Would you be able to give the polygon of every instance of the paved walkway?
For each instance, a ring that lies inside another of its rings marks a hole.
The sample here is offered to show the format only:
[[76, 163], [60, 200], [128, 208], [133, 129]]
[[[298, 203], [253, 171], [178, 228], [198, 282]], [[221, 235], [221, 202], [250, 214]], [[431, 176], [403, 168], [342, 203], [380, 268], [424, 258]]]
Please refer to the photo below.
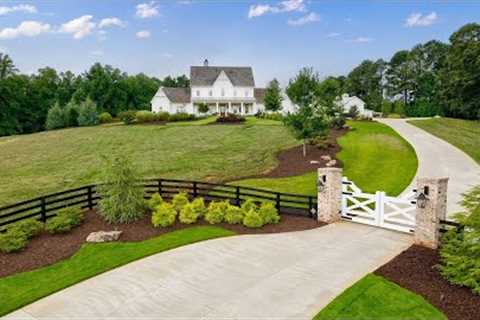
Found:
[[[406, 119], [377, 119], [381, 122], [390, 126], [409, 142], [414, 147], [419, 161], [419, 165], [416, 177], [449, 177], [448, 192], [447, 209], [449, 216], [463, 209], [458, 202], [462, 199], [462, 195], [472, 187], [476, 185], [480, 185], [480, 167], [475, 161], [462, 151], [447, 142], [432, 135], [423, 130], [408, 123]], [[408, 191], [415, 187], [416, 179], [414, 179]]]
[[201, 242], [155, 255], [129, 264], [80, 283], [36, 302], [7, 316], [6, 319], [53, 319], [64, 318], [101, 319], [154, 319], [267, 319], [309, 319], [341, 292], [366, 274], [374, 270], [408, 247], [412, 240], [411, 236], [369, 226], [346, 222], [340, 222], [325, 227], [306, 231], [265, 235], [246, 235]]

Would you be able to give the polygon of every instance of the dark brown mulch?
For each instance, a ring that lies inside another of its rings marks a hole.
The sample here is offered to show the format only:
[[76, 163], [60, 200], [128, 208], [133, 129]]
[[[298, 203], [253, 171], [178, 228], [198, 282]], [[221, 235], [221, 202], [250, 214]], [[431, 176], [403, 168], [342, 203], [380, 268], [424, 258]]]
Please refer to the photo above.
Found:
[[[263, 174], [246, 177], [241, 179], [252, 178], [278, 178], [302, 175], [316, 170], [321, 167], [325, 167], [328, 160], [322, 160], [322, 156], [329, 155], [331, 159], [335, 159], [337, 163], [332, 167], [343, 167], [342, 163], [336, 158], [336, 154], [342, 149], [337, 143], [337, 139], [347, 133], [349, 129], [342, 129], [336, 130], [332, 129], [327, 139], [330, 146], [324, 149], [321, 149], [314, 145], [307, 145], [307, 154], [305, 158], [303, 155], [303, 146], [301, 145], [281, 151], [277, 154], [278, 164], [274, 169]], [[311, 161], [315, 161], [318, 163], [311, 163]]]
[[[115, 230], [121, 230], [123, 232], [119, 240], [124, 242], [133, 241], [140, 241], [154, 237], [158, 235], [192, 226], [183, 224], [177, 222], [174, 226], [167, 228], [155, 228], [151, 225], [149, 213], [142, 219], [133, 223], [117, 225], [109, 225], [94, 211], [89, 211], [86, 214], [84, 223], [67, 234], [59, 235], [51, 235], [45, 232], [31, 240], [27, 247], [22, 252], [6, 254], [0, 252], [0, 277], [20, 272], [32, 270], [44, 266], [49, 265], [72, 256], [82, 245], [89, 233], [102, 230], [106, 231]], [[231, 230], [239, 234], [272, 233], [304, 230], [316, 228], [324, 225], [311, 218], [282, 215], [281, 220], [278, 224], [265, 226], [259, 229], [250, 229], [240, 225], [218, 224], [218, 226]], [[204, 220], [194, 225], [209, 225]]]
[[480, 319], [480, 296], [474, 295], [470, 289], [451, 284], [441, 276], [435, 265], [439, 265], [440, 259], [438, 251], [414, 245], [400, 254], [392, 260], [375, 271], [375, 274], [382, 276], [409, 290], [422, 296], [433, 305], [440, 310], [451, 320], [469, 320]]

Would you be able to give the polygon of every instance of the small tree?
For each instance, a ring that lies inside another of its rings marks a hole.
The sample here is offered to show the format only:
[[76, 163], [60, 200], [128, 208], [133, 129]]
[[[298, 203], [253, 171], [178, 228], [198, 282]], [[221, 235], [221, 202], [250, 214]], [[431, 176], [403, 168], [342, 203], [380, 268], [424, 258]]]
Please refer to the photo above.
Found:
[[81, 103], [78, 112], [78, 124], [81, 126], [90, 126], [98, 124], [98, 116], [96, 104], [89, 98], [88, 98], [83, 102]]
[[73, 100], [71, 100], [65, 107], [65, 112], [66, 122], [68, 127], [74, 127], [78, 126], [78, 121], [79, 111], [78, 113], [79, 105], [75, 104]]
[[269, 84], [265, 91], [264, 99], [264, 103], [266, 110], [277, 112], [277, 111], [281, 110], [283, 97], [281, 95], [281, 91], [279, 83], [276, 79], [273, 79]]
[[312, 103], [302, 105], [297, 113], [291, 114], [285, 117], [284, 124], [290, 128], [297, 139], [303, 140], [303, 156], [305, 157], [307, 153], [306, 146], [308, 140], [321, 136], [325, 136], [329, 127], [331, 118], [329, 116], [327, 112], [327, 108], [320, 103], [318, 99], [313, 99]]
[[349, 109], [349, 110], [347, 114], [347, 116], [353, 119], [357, 119], [359, 115], [359, 111], [357, 106], [355, 105], [353, 106]]
[[100, 213], [108, 223], [126, 223], [134, 221], [142, 217], [145, 209], [145, 202], [143, 196], [143, 188], [138, 185], [139, 176], [136, 168], [130, 159], [122, 155], [111, 159], [105, 158], [105, 162], [103, 168], [102, 179], [104, 183], [98, 187], [102, 198], [99, 203], [100, 207]]
[[67, 126], [66, 119], [65, 110], [61, 108], [57, 102], [48, 110], [46, 122], [45, 126], [47, 130], [51, 130], [55, 129], [64, 128]]
[[198, 111], [203, 114], [207, 113], [209, 112], [209, 108], [207, 104], [205, 103], [201, 103], [199, 104], [198, 105]]

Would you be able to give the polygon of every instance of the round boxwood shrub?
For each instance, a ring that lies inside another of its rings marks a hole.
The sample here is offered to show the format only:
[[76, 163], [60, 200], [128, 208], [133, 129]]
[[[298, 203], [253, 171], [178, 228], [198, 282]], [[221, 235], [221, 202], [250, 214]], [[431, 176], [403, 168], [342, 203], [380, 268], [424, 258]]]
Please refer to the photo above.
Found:
[[205, 220], [211, 224], [217, 224], [223, 222], [226, 212], [230, 205], [229, 203], [225, 201], [221, 202], [214, 202], [216, 201], [209, 203], [208, 209], [205, 215]]
[[148, 123], [156, 121], [156, 117], [155, 114], [149, 111], [143, 110], [136, 112], [136, 121], [139, 123]]
[[267, 202], [263, 202], [258, 210], [258, 212], [263, 221], [264, 224], [275, 224], [279, 222], [280, 221], [280, 217], [278, 213], [278, 211], [272, 203]]
[[247, 212], [246, 212], [243, 219], [243, 225], [249, 228], [259, 228], [263, 226], [264, 225], [263, 220], [259, 213], [257, 211], [251, 210]]
[[172, 204], [165, 202], [160, 205], [156, 207], [155, 211], [153, 212], [151, 220], [154, 227], [167, 227], [172, 225], [175, 221], [177, 213]]
[[83, 214], [79, 208], [71, 207], [66, 207], [68, 208], [61, 209], [56, 216], [48, 220], [47, 221], [45, 228], [49, 233], [54, 234], [61, 233], [65, 233], [82, 223], [84, 218]]
[[25, 220], [17, 223], [10, 228], [9, 230], [16, 232], [23, 232], [26, 236], [29, 239], [39, 234], [44, 228], [44, 224], [38, 220], [30, 219], [29, 220]]
[[98, 117], [98, 119], [101, 124], [110, 123], [114, 120], [113, 119], [109, 112], [102, 112]]
[[9, 230], [5, 233], [0, 235], [0, 251], [8, 253], [19, 251], [26, 246], [28, 242], [28, 238], [25, 233], [18, 230]]
[[191, 224], [196, 222], [198, 218], [198, 214], [195, 210], [192, 203], [191, 203], [184, 205], [181, 211], [180, 210], [179, 218], [180, 222], [186, 224]]
[[181, 192], [177, 194], [172, 198], [172, 204], [177, 212], [178, 213], [180, 213], [184, 206], [188, 204], [189, 202], [187, 194], [185, 192]]
[[156, 209], [156, 207], [160, 205], [164, 202], [162, 197], [161, 197], [159, 193], [156, 193], [151, 196], [151, 197], [147, 202], [147, 207], [152, 211]]
[[136, 118], [136, 111], [132, 110], [128, 110], [130, 111], [124, 111], [119, 113], [118, 116], [121, 121], [126, 125], [130, 125], [130, 124], [134, 123], [134, 122]]
[[158, 112], [160, 113], [155, 113], [155, 121], [162, 122], [169, 121], [170, 114], [167, 112]]
[[205, 203], [203, 198], [195, 198], [191, 203], [193, 208], [197, 214], [199, 218], [204, 216], [206, 214], [207, 210]]
[[230, 224], [241, 224], [243, 220], [244, 215], [244, 211], [240, 208], [232, 205], [226, 210], [225, 217], [225, 221]]

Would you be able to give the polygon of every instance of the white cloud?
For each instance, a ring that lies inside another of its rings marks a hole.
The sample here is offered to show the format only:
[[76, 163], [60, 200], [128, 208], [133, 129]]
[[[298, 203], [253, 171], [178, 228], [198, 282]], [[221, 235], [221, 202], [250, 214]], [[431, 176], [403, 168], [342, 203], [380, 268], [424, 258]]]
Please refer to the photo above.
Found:
[[80, 17], [79, 17], [61, 25], [59, 32], [73, 34], [73, 39], [80, 39], [90, 34], [97, 24], [91, 21], [93, 17], [92, 15], [85, 15]]
[[126, 27], [126, 22], [125, 22], [120, 19], [116, 17], [108, 17], [110, 18], [105, 18], [101, 20], [98, 26], [99, 26], [99, 28], [118, 27]]
[[105, 53], [101, 50], [94, 50], [90, 52], [90, 55], [95, 56], [97, 57], [105, 55], [103, 54]]
[[406, 19], [405, 24], [406, 27], [425, 27], [433, 25], [437, 20], [438, 18], [436, 12], [431, 12], [431, 13], [427, 15], [427, 14], [424, 15], [420, 13], [413, 13]]
[[41, 22], [35, 21], [24, 21], [15, 28], [8, 28], [0, 29], [0, 40], [8, 39], [12, 39], [23, 36], [28, 37], [34, 37], [47, 32], [51, 31], [51, 27], [49, 24], [45, 24]]
[[150, 1], [152, 2], [139, 4], [136, 7], [136, 16], [140, 18], [149, 18], [160, 15], [158, 10], [159, 8], [154, 1]]
[[341, 36], [341, 33], [335, 32], [334, 32], [327, 34], [326, 37], [329, 38], [335, 38]]
[[373, 41], [375, 39], [368, 37], [359, 37], [352, 39], [347, 42], [358, 43], [369, 43]]
[[9, 7], [4, 6], [0, 6], [0, 16], [3, 15], [16, 12], [33, 13], [37, 13], [37, 10], [35, 6], [26, 4], [19, 4], [21, 5], [17, 5]]
[[141, 31], [140, 31], [136, 33], [136, 37], [141, 39], [148, 38], [151, 36], [151, 32], [147, 30], [143, 30]]
[[304, 0], [286, 0], [281, 2], [275, 6], [264, 4], [251, 5], [249, 9], [248, 16], [250, 18], [258, 17], [263, 15], [267, 13], [277, 13], [286, 12], [299, 11], [301, 12], [306, 11]]
[[290, 19], [288, 20], [288, 24], [292, 26], [302, 26], [306, 24], [319, 21], [320, 19], [319, 15], [313, 12], [310, 13], [297, 19]]

